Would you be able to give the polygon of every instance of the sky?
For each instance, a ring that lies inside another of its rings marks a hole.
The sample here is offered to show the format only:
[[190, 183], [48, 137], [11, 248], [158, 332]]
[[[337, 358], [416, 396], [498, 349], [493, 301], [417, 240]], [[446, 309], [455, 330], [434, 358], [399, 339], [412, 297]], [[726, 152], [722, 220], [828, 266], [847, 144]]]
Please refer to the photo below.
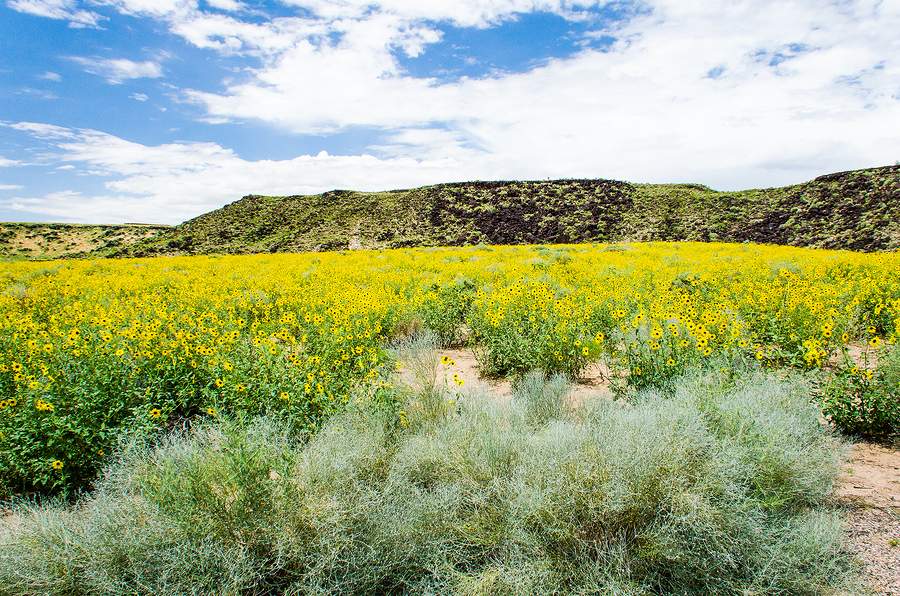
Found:
[[645, 0], [0, 0], [0, 221], [127, 222], [177, 223], [251, 194], [308, 194], [334, 189], [383, 190], [476, 179], [608, 178], [638, 182], [694, 182], [725, 190], [787, 185], [835, 171], [895, 164], [900, 157], [900, 0]]

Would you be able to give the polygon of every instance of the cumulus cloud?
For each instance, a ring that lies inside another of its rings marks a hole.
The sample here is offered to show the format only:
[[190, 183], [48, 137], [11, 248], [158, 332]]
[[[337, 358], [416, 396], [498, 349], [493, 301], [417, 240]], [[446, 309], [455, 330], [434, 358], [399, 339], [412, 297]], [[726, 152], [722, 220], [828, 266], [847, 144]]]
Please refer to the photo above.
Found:
[[369, 16], [374, 11], [408, 20], [448, 21], [463, 27], [485, 27], [514, 15], [539, 11], [573, 17], [586, 9], [614, 3], [609, 1], [595, 0], [433, 0], [426, 2], [413, 0], [285, 0], [285, 3], [303, 8], [322, 18], [337, 19], [359, 19]]
[[[839, 2], [756, 0], [709, 2], [657, 0], [630, 3], [571, 0], [284, 0], [298, 15], [267, 19], [247, 16], [233, 0], [103, 0], [103, 5], [130, 16], [156, 19], [193, 46], [229, 55], [246, 55], [242, 70], [214, 89], [185, 89], [181, 95], [201, 109], [200, 119], [208, 123], [256, 121], [304, 136], [364, 129], [381, 137], [355, 155], [303, 155], [292, 159], [247, 161], [226, 147], [211, 143], [138, 144], [97, 131], [20, 122], [12, 127], [55, 145], [59, 162], [108, 177], [104, 196], [64, 194], [16, 199], [21, 207], [64, 210], [78, 203], [85, 219], [144, 219], [166, 221], [192, 216], [246, 193], [316, 192], [336, 187], [375, 190], [443, 181], [484, 178], [604, 177], [653, 182], [694, 181], [725, 189], [794, 183], [831, 171], [892, 163], [900, 157], [900, 143], [891, 122], [900, 122], [900, 4], [875, 0], [843, 0]], [[450, 81], [408, 73], [403, 57], [418, 57], [442, 41], [441, 24], [487, 29], [531, 11], [552, 12], [568, 19], [587, 19], [586, 9], [611, 6], [619, 18], [598, 22], [586, 36], [614, 40], [600, 51], [586, 44], [572, 56], [544, 61], [524, 72], [502, 72]], [[113, 83], [128, 79], [127, 72], [160, 77], [159, 64], [130, 62], [119, 69], [101, 63], [90, 67]]]
[[93, 11], [79, 8], [77, 0], [8, 0], [7, 6], [16, 11], [37, 16], [59, 20], [65, 20], [69, 22], [69, 26], [74, 28], [97, 27], [104, 20], [103, 16]]
[[[595, 32], [617, 39], [610, 49], [585, 51], [522, 73], [509, 73], [445, 83], [406, 74], [393, 52], [411, 32], [400, 25], [408, 18], [449, 19], [466, 25], [484, 26], [519, 9], [573, 10], [572, 4], [523, 2], [421, 3], [382, 0], [373, 14], [367, 1], [291, 0], [316, 14], [342, 19], [331, 26], [341, 34], [338, 40], [304, 40], [267, 61], [247, 79], [229, 84], [224, 92], [187, 91], [187, 97], [202, 106], [210, 118], [262, 121], [303, 134], [321, 134], [353, 127], [418, 130], [418, 143], [387, 144], [388, 151], [418, 147], [430, 156], [451, 155], [462, 145], [482, 148], [500, 164], [494, 177], [555, 175], [608, 176], [645, 180], [695, 179], [727, 187], [793, 182], [828, 170], [893, 162], [900, 150], [895, 132], [884, 123], [900, 121], [900, 63], [900, 8], [895, 4], [865, 0], [828, 4], [817, 2], [764, 2], [693, 3], [676, 0], [654, 0], [610, 28]], [[421, 131], [440, 124], [429, 140]]]
[[235, 0], [207, 0], [207, 4], [213, 8], [229, 12], [235, 12], [245, 10], [247, 9], [242, 3]]
[[[48, 143], [53, 156], [45, 155], [45, 165], [64, 164], [56, 169], [74, 169], [74, 173], [88, 172], [106, 179], [104, 193], [91, 195], [73, 191], [61, 191], [39, 196], [17, 196], [0, 200], [0, 206], [15, 211], [41, 214], [50, 218], [89, 222], [112, 222], [137, 221], [177, 223], [248, 194], [309, 194], [337, 188], [376, 190], [443, 181], [478, 164], [469, 163], [464, 166], [458, 159], [444, 158], [378, 157], [370, 154], [338, 156], [323, 152], [282, 160], [246, 160], [215, 143], [172, 143], [154, 146], [143, 145], [92, 129], [68, 129], [36, 123], [14, 123], [7, 126], [29, 134]], [[485, 175], [488, 169], [479, 169], [478, 173]]]
[[247, 54], [265, 56], [272, 56], [288, 49], [301, 40], [327, 35], [328, 29], [325, 24], [314, 20], [290, 17], [276, 18], [261, 23], [242, 21], [229, 15], [192, 10], [169, 14], [165, 18], [169, 22], [170, 30], [198, 48], [214, 50], [226, 54]]
[[162, 78], [162, 67], [158, 62], [150, 60], [146, 61], [134, 61], [122, 58], [114, 58], [84, 57], [74, 56], [69, 59], [80, 65], [87, 72], [104, 78], [110, 84], [117, 85], [131, 79], [150, 78]]

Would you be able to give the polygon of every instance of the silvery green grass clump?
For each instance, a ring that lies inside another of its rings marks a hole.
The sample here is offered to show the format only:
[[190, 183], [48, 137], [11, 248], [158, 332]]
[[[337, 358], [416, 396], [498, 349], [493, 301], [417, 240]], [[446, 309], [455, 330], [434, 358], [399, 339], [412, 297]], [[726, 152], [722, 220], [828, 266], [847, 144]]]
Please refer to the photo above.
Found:
[[302, 441], [288, 428], [263, 418], [248, 424], [214, 420], [155, 443], [127, 443], [91, 493], [78, 503], [22, 506], [4, 524], [0, 554], [0, 592], [21, 594], [364, 593], [548, 594], [555, 593], [652, 594], [662, 593], [797, 594], [857, 591], [855, 564], [841, 546], [842, 520], [828, 503], [841, 458], [841, 445], [818, 420], [805, 385], [750, 372], [737, 379], [710, 373], [683, 379], [672, 393], [637, 392], [624, 401], [596, 400], [574, 409], [565, 402], [565, 378], [532, 371], [518, 380], [512, 402], [449, 391], [427, 371], [434, 354], [412, 344], [401, 347], [418, 363], [406, 389], [397, 389], [397, 408], [360, 404], [334, 419], [312, 438]]

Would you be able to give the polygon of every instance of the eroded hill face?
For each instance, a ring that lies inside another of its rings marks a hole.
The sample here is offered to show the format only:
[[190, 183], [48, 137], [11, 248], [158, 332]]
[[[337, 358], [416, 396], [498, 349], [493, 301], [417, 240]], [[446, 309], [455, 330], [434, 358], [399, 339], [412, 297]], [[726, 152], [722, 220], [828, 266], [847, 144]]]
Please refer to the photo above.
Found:
[[250, 196], [178, 226], [174, 231], [126, 250], [131, 255], [305, 251], [440, 245], [604, 242], [651, 240], [743, 241], [871, 251], [900, 248], [900, 167], [895, 166], [827, 175], [807, 183], [787, 187], [722, 193], [697, 185], [649, 185], [603, 180], [575, 180], [457, 183], [378, 193], [334, 191], [318, 195], [279, 197]]
[[150, 240], [173, 229], [169, 226], [136, 224], [118, 225], [43, 224], [21, 223], [0, 223], [0, 256], [10, 258], [20, 258], [37, 260], [91, 256], [106, 256], [123, 250], [138, 242]]
[[867, 251], [900, 249], [900, 165], [829, 174], [806, 183], [786, 187], [729, 192], [715, 191], [697, 184], [637, 184], [606, 180], [566, 180], [456, 183], [374, 193], [338, 190], [315, 195], [276, 197], [252, 195], [170, 229], [145, 231], [147, 237], [133, 242], [122, 239], [87, 252], [93, 256], [143, 256], [179, 254], [284, 252], [486, 244], [524, 244], [677, 240], [763, 243]]

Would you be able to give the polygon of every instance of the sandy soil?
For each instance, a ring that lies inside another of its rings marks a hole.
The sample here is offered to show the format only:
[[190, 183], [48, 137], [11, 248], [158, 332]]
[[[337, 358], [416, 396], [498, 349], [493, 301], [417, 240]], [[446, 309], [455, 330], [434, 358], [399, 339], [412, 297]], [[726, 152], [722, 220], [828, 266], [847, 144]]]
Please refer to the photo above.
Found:
[[[512, 395], [512, 388], [509, 379], [486, 379], [479, 374], [477, 361], [471, 350], [460, 349], [440, 350], [440, 356], [449, 356], [453, 361], [453, 365], [441, 366], [441, 371], [448, 383], [452, 383], [453, 375], [457, 374], [465, 383], [464, 387], [476, 389], [480, 388], [502, 400], [509, 400]], [[597, 397], [609, 398], [613, 396], [609, 383], [609, 371], [600, 365], [592, 365], [587, 369], [582, 377], [573, 383], [567, 396], [570, 406], [577, 406], [589, 399]]]
[[888, 447], [867, 443], [858, 443], [852, 447], [850, 460], [847, 465], [836, 493], [841, 500], [864, 507], [900, 510], [900, 451]]
[[840, 502], [848, 507], [848, 542], [864, 565], [865, 571], [870, 587], [878, 594], [900, 595], [900, 450], [867, 443], [853, 445], [850, 457], [835, 493]]
[[[878, 351], [860, 343], [851, 343], [846, 346], [847, 355], [852, 362], [861, 367], [872, 368], [876, 368], [878, 363]], [[843, 354], [839, 352], [834, 354], [830, 357], [829, 366], [835, 367], [844, 363]]]

